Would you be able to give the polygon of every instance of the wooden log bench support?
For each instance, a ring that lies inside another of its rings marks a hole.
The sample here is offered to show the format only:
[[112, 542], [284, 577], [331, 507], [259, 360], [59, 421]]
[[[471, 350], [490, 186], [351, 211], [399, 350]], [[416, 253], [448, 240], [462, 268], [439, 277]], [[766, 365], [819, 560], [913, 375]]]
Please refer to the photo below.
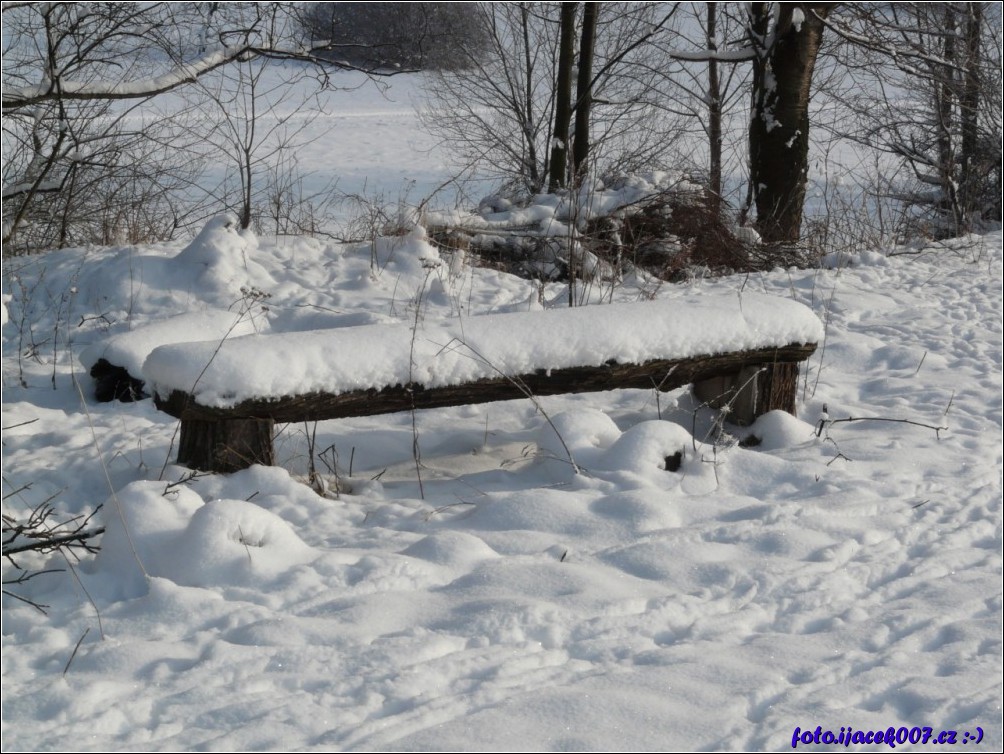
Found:
[[[149, 358], [144, 370], [156, 387], [156, 407], [181, 420], [178, 463], [194, 469], [229, 473], [256, 464], [275, 465], [273, 438], [275, 424], [308, 422], [553, 395], [628, 389], [655, 389], [666, 391], [693, 384], [697, 398], [713, 407], [728, 410], [728, 421], [746, 426], [765, 413], [779, 409], [795, 414], [799, 363], [809, 358], [816, 348], [816, 342], [791, 342], [733, 351], [644, 360], [639, 363], [623, 363], [611, 358], [596, 366], [563, 366], [503, 375], [497, 371], [475, 379], [430, 387], [415, 381], [362, 389], [310, 390], [295, 394], [248, 398], [220, 406], [187, 389], [165, 388]], [[338, 353], [352, 354], [352, 341], [344, 342], [343, 334], [375, 336], [396, 325], [379, 325], [330, 331], [323, 342], [329, 358], [334, 359]], [[490, 315], [499, 327], [520, 323], [511, 317], [548, 317], [548, 311], [518, 315]], [[201, 344], [174, 344], [161, 360], [186, 357], [185, 347]], [[245, 355], [254, 352], [255, 341], [240, 337]], [[541, 341], [555, 334], [540, 326], [556, 320], [544, 320], [538, 323]], [[262, 340], [262, 358], [268, 360], [266, 340], [282, 336], [248, 336]], [[617, 305], [593, 308], [616, 310]], [[566, 310], [565, 319], [578, 310]]]

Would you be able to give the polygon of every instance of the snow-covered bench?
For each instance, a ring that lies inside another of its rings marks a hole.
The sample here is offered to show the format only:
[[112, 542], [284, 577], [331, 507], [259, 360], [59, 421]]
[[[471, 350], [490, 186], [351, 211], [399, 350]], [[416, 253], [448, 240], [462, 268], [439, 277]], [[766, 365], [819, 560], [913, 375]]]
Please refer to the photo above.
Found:
[[790, 300], [747, 293], [723, 296], [691, 294], [665, 300], [542, 311], [488, 315], [408, 325], [376, 325], [307, 332], [243, 336], [222, 342], [178, 343], [155, 348], [142, 368], [159, 408], [182, 420], [178, 462], [196, 469], [230, 472], [255, 464], [274, 464], [273, 435], [275, 423], [314, 421], [549, 395], [633, 388], [668, 390], [694, 383], [699, 398], [719, 408], [728, 405], [732, 422], [745, 425], [769, 410], [780, 409], [794, 413], [799, 364], [813, 353], [824, 329], [810, 309]]

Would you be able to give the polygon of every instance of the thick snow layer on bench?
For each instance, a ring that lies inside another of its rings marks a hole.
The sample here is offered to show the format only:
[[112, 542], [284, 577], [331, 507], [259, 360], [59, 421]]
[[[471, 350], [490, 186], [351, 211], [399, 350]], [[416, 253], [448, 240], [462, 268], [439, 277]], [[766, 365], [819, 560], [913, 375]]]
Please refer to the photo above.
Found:
[[247, 399], [301, 395], [313, 392], [338, 393], [414, 382], [430, 387], [461, 384], [482, 378], [580, 366], [598, 366], [612, 360], [622, 363], [640, 363], [654, 359], [670, 359], [819, 341], [824, 333], [822, 323], [807, 307], [786, 299], [747, 293], [727, 296], [693, 294], [647, 302], [492, 315], [418, 323], [417, 332], [411, 325], [377, 325], [317, 331], [239, 337], [227, 340], [214, 356], [218, 343], [180, 343], [158, 347], [142, 367], [148, 384], [164, 397], [173, 389], [192, 393], [203, 406], [225, 407]]
[[130, 375], [141, 379], [144, 360], [157, 347], [165, 344], [199, 340], [214, 341], [214, 346], [227, 336], [241, 336], [255, 333], [268, 324], [261, 316], [253, 322], [249, 317], [227, 310], [210, 309], [205, 311], [178, 315], [133, 330], [112, 335], [88, 346], [82, 351], [79, 358], [81, 363], [86, 369], [90, 369], [102, 358], [114, 365], [125, 368]]

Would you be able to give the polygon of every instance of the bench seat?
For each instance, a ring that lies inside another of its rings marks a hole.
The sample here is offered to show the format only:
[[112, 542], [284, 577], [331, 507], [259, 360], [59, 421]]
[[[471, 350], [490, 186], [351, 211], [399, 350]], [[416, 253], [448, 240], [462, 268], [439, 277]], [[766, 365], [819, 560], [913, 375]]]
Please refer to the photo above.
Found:
[[824, 329], [810, 309], [790, 300], [753, 294], [718, 296], [690, 294], [662, 300], [543, 311], [500, 314], [398, 325], [379, 325], [233, 338], [221, 343], [177, 343], [154, 349], [142, 368], [160, 409], [183, 420], [178, 462], [200, 470], [231, 471], [256, 463], [273, 464], [272, 436], [275, 423], [323, 420], [548, 395], [634, 388], [668, 390], [694, 383], [700, 398], [717, 407], [729, 405], [731, 421], [743, 424], [768, 411], [781, 408], [794, 414], [798, 364], [812, 355]]

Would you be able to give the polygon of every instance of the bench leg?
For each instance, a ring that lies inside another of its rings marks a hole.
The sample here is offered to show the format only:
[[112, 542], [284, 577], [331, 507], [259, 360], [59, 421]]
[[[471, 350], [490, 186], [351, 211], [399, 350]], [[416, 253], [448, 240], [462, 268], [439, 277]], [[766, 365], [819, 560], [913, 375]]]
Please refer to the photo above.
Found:
[[228, 473], [247, 468], [254, 464], [274, 465], [275, 459], [273, 445], [274, 421], [270, 419], [223, 419], [215, 421], [193, 420], [182, 420], [178, 457], [178, 463], [195, 470]]
[[767, 363], [759, 365], [742, 367], [737, 373], [712, 377], [694, 384], [694, 392], [698, 399], [712, 407], [721, 409], [728, 405], [730, 409], [728, 418], [731, 423], [741, 426], [752, 424], [758, 417], [772, 410], [783, 410], [795, 416], [798, 376], [798, 363]]

